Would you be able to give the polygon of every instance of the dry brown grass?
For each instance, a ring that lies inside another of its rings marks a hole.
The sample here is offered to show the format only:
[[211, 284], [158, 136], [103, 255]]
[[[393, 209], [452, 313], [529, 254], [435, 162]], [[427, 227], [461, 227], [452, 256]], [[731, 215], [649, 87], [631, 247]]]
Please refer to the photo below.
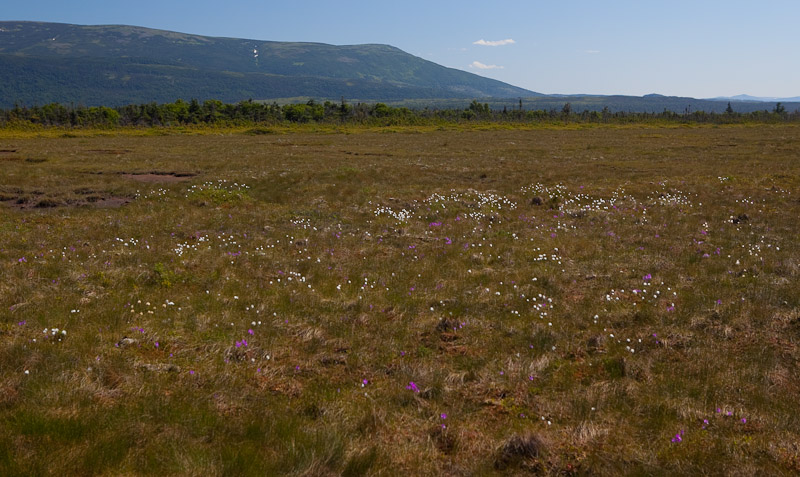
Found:
[[[800, 214], [800, 136], [795, 126], [705, 128], [614, 128], [502, 130], [400, 128], [393, 130], [309, 131], [257, 136], [225, 131], [192, 135], [105, 134], [80, 137], [25, 137], [4, 132], [0, 189], [0, 367], [0, 473], [6, 475], [73, 474], [266, 475], [477, 475], [507, 472], [558, 474], [680, 473], [791, 474], [798, 470], [800, 294], [797, 218]], [[115, 196], [129, 202], [116, 208], [99, 208], [96, 203]]]

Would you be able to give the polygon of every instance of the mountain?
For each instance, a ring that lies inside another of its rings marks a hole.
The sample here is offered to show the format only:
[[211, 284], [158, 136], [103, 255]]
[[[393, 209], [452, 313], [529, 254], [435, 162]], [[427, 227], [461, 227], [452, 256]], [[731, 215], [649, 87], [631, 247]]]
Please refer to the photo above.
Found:
[[720, 97], [712, 98], [709, 100], [718, 101], [739, 101], [762, 102], [800, 102], [800, 96], [794, 97], [783, 98], [775, 97], [757, 97], [744, 94], [728, 97]]
[[122, 25], [87, 26], [53, 23], [0, 21], [0, 107], [9, 107], [15, 103], [40, 104], [55, 102], [111, 106], [131, 103], [168, 102], [179, 98], [218, 99], [229, 103], [248, 99], [267, 100], [301, 97], [371, 101], [441, 98], [501, 98], [536, 97], [537, 93], [470, 73], [442, 66], [409, 54], [393, 46], [374, 44], [339, 46], [317, 43], [297, 43], [211, 37]]

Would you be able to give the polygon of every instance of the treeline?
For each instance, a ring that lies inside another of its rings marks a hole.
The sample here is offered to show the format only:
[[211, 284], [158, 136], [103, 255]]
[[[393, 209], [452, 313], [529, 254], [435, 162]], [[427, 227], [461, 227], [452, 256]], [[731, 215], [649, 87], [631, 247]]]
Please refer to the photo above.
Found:
[[134, 104], [112, 108], [66, 105], [55, 103], [39, 106], [0, 109], [0, 127], [33, 125], [63, 127], [113, 128], [118, 127], [161, 127], [203, 125], [271, 125], [300, 123], [390, 125], [423, 125], [427, 124], [481, 122], [518, 123], [555, 122], [599, 123], [674, 122], [724, 124], [800, 121], [800, 111], [789, 112], [778, 102], [773, 109], [746, 113], [734, 112], [730, 106], [724, 113], [698, 111], [681, 113], [665, 110], [659, 113], [647, 112], [611, 112], [607, 107], [600, 111], [574, 111], [570, 103], [565, 103], [561, 109], [529, 110], [524, 108], [522, 102], [515, 108], [492, 109], [488, 103], [481, 103], [475, 100], [464, 109], [447, 109], [394, 107], [379, 103], [318, 102], [311, 100], [305, 103], [280, 105], [257, 102], [251, 100], [230, 104], [215, 100], [197, 101], [184, 101], [180, 99], [172, 103]]

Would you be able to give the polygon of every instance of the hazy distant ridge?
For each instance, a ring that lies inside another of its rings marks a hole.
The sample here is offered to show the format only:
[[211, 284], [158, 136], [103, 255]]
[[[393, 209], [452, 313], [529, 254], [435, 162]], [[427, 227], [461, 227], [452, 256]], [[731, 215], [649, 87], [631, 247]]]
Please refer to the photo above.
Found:
[[782, 98], [778, 97], [760, 97], [752, 96], [745, 94], [741, 94], [736, 96], [726, 97], [719, 97], [711, 98], [711, 100], [718, 101], [741, 101], [764, 102], [800, 102], [800, 96], [792, 97], [786, 97]]

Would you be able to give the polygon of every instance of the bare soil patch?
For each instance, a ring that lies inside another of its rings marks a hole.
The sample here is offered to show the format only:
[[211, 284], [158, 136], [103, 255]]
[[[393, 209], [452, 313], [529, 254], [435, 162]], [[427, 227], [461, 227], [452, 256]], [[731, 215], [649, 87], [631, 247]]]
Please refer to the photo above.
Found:
[[105, 197], [101, 197], [97, 199], [90, 198], [85, 201], [79, 201], [73, 204], [68, 205], [75, 207], [86, 206], [94, 208], [116, 208], [121, 207], [131, 202], [132, 198], [121, 196], [107, 196]]
[[129, 149], [91, 149], [86, 152], [101, 154], [119, 155], [128, 153], [133, 151]]
[[99, 208], [117, 208], [125, 205], [133, 201], [130, 197], [98, 193], [91, 191], [89, 193], [81, 192], [82, 197], [70, 197], [48, 196], [41, 192], [37, 191], [25, 193], [26, 192], [15, 191], [18, 193], [0, 193], [0, 202], [5, 202], [9, 207], [20, 210], [42, 209], [63, 207], [76, 208], [80, 207]]
[[197, 174], [190, 173], [160, 172], [150, 172], [148, 173], [122, 173], [121, 175], [126, 178], [139, 182], [148, 183], [170, 183], [188, 181]]

